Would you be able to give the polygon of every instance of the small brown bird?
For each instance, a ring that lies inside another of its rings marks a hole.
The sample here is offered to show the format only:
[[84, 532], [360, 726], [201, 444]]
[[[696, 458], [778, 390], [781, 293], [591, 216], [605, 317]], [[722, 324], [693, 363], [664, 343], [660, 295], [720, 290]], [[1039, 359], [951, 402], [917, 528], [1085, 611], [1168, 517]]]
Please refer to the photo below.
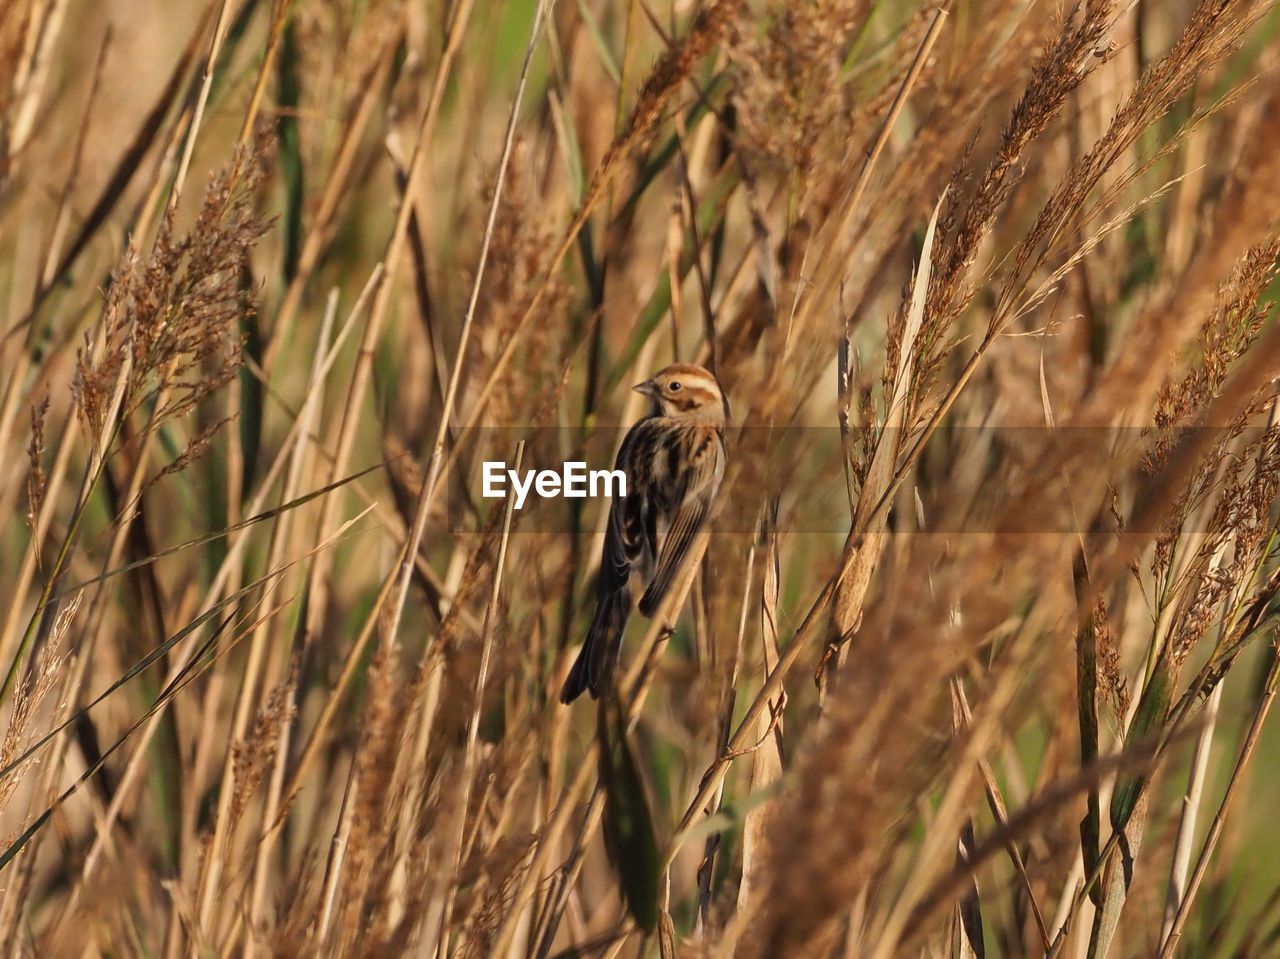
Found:
[[619, 654], [625, 624], [638, 592], [638, 608], [643, 615], [652, 617], [708, 516], [722, 480], [726, 458], [723, 432], [729, 408], [716, 377], [698, 365], [679, 364], [667, 367], [634, 389], [652, 398], [651, 412], [628, 430], [614, 465], [627, 476], [626, 495], [611, 504], [597, 584], [596, 609], [584, 644], [560, 691], [560, 701], [570, 703], [586, 690], [596, 699]]

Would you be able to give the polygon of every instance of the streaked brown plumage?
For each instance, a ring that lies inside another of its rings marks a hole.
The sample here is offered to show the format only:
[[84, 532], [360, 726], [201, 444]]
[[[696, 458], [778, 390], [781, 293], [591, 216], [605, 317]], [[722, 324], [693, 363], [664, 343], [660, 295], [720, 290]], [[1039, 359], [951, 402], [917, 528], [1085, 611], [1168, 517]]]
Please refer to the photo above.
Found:
[[666, 368], [634, 388], [652, 399], [651, 411], [627, 432], [614, 464], [627, 475], [627, 495], [612, 502], [597, 583], [596, 609], [584, 644], [560, 691], [561, 702], [570, 703], [585, 691], [598, 698], [617, 661], [626, 621], [634, 602], [645, 617], [653, 615], [710, 512], [724, 472], [726, 458], [723, 433], [728, 407], [718, 382], [708, 371], [696, 365], [678, 364]]

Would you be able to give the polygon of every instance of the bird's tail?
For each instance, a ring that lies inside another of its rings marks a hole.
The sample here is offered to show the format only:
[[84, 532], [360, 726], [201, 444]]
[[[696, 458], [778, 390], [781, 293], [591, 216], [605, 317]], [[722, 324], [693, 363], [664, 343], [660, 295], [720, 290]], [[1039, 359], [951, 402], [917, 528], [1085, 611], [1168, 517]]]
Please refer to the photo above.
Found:
[[629, 592], [625, 588], [613, 590], [598, 597], [595, 612], [584, 643], [561, 689], [559, 697], [562, 703], [570, 703], [587, 690], [594, 700], [599, 697], [607, 678], [617, 660], [626, 621], [631, 606]]

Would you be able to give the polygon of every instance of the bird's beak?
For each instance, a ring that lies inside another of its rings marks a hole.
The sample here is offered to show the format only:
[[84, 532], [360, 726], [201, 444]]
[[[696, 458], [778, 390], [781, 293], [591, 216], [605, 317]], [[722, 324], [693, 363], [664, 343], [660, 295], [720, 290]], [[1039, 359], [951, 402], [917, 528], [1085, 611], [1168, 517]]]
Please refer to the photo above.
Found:
[[634, 386], [633, 390], [654, 399], [658, 391], [657, 385], [650, 379]]

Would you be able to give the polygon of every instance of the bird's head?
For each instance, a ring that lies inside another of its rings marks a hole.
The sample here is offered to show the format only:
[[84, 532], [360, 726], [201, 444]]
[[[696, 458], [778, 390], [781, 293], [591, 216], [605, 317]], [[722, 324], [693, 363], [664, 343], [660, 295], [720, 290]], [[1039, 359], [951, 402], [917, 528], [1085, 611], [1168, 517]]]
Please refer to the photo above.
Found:
[[650, 379], [635, 386], [635, 390], [649, 397], [652, 402], [652, 414], [676, 418], [723, 422], [728, 417], [728, 405], [717, 379], [703, 367], [690, 364], [676, 364], [659, 371]]

